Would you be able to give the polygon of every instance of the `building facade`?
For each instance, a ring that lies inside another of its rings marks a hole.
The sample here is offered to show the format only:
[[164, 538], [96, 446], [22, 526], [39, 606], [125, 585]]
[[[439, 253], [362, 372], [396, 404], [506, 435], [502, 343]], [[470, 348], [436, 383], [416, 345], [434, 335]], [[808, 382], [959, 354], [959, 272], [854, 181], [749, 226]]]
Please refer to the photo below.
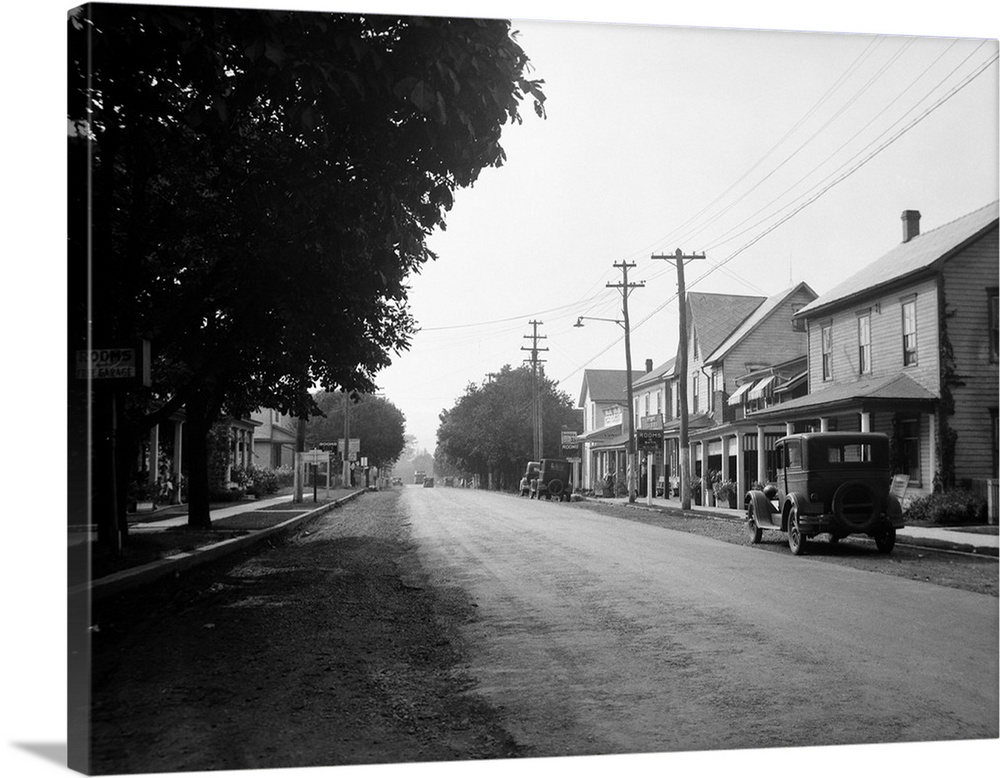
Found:
[[997, 478], [998, 419], [997, 292], [998, 282], [998, 203], [994, 203], [921, 235], [919, 211], [903, 211], [901, 244], [794, 314], [806, 331], [808, 340], [807, 395], [748, 414], [757, 423], [822, 430], [870, 430], [891, 436], [894, 473], [909, 475], [907, 497], [929, 494], [937, 487], [966, 486], [984, 492]]

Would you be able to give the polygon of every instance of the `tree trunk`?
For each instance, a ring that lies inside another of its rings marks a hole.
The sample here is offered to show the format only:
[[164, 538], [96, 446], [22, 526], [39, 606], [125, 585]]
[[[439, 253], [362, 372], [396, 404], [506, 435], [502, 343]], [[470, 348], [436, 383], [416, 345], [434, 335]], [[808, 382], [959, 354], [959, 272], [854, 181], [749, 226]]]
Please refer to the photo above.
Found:
[[208, 438], [212, 423], [204, 403], [193, 398], [187, 405], [188, 487], [188, 526], [195, 528], [211, 528]]

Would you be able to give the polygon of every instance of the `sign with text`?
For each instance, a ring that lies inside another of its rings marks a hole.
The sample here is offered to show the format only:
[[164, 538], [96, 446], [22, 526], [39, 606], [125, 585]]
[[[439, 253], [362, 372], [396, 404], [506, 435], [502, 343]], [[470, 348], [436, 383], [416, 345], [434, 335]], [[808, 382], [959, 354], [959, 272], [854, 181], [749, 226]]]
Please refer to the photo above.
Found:
[[655, 429], [641, 429], [636, 431], [638, 448], [644, 451], [659, 451], [663, 442], [663, 431]]
[[573, 449], [577, 447], [579, 443], [578, 437], [579, 433], [575, 431], [561, 431], [561, 444], [563, 449]]
[[123, 348], [104, 348], [76, 350], [75, 373], [77, 379], [113, 380], [131, 383], [138, 383], [144, 386], [150, 386], [149, 363], [149, 341], [142, 341], [139, 347]]

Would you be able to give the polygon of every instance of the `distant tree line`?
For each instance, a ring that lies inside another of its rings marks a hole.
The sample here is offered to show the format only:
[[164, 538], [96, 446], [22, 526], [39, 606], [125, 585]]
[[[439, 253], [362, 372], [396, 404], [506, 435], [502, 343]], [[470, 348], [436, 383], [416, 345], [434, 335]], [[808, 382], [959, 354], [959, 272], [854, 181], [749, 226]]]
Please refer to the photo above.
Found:
[[[534, 454], [533, 397], [536, 391], [536, 379], [529, 367], [512, 368], [508, 364], [488, 383], [481, 385], [470, 384], [463, 395], [452, 408], [442, 411], [437, 435], [436, 468], [443, 474], [479, 475], [481, 484], [500, 489], [515, 489]], [[579, 432], [580, 415], [569, 395], [557, 389], [556, 383], [543, 376], [538, 379], [538, 391], [541, 402], [543, 457], [562, 458], [561, 435], [563, 430]]]

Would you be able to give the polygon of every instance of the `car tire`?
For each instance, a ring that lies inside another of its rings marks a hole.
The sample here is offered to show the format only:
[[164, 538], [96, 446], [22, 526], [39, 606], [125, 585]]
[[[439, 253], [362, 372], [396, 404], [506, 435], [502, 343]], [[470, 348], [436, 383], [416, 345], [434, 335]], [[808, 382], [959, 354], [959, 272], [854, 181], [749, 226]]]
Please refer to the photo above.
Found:
[[889, 554], [893, 550], [896, 538], [896, 532], [895, 528], [890, 526], [886, 529], [882, 530], [875, 534], [874, 539], [878, 551], [884, 554]]
[[749, 500], [747, 504], [746, 513], [745, 529], [751, 544], [759, 544], [762, 538], [762, 530], [756, 521], [754, 514], [753, 500]]
[[788, 517], [787, 533], [789, 546], [792, 554], [798, 556], [802, 555], [805, 551], [807, 540], [799, 525], [796, 508], [792, 507]]
[[549, 493], [557, 496], [561, 494], [563, 490], [564, 486], [561, 480], [557, 479], [553, 479], [548, 483], [547, 488]]
[[859, 481], [847, 481], [839, 486], [834, 493], [831, 506], [833, 514], [843, 526], [853, 532], [866, 532], [874, 525], [880, 514], [880, 504], [875, 494], [867, 484]]

